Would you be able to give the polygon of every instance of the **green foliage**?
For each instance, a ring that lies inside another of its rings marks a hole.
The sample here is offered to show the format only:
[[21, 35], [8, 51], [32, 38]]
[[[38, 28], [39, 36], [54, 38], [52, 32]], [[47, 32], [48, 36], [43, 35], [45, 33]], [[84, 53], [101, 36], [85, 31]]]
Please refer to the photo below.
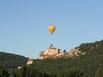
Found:
[[4, 76], [3, 75], [3, 67], [4, 66], [0, 65], [0, 77]]
[[8, 53], [2, 52], [0, 52], [0, 64], [1, 64], [7, 69], [12, 68], [16, 68], [21, 65], [24, 65], [28, 59], [25, 57], [18, 55]]
[[[88, 43], [82, 44], [78, 47], [75, 48], [79, 48], [80, 52], [81, 50], [81, 55], [77, 57], [67, 58], [58, 58], [54, 59], [38, 60], [34, 60], [34, 64], [30, 65], [25, 65], [20, 69], [15, 69], [10, 71], [12, 72], [8, 71], [9, 72], [9, 76], [12, 77], [103, 77], [103, 40], [101, 41], [97, 41], [94, 43]], [[3, 73], [4, 71], [2, 70], [4, 70], [2, 66], [0, 66], [0, 75], [4, 75]], [[7, 72], [6, 75], [7, 76], [8, 76]], [[18, 60], [17, 57], [16, 59]], [[13, 69], [12, 65], [11, 66]], [[86, 54], [83, 54], [84, 53]]]
[[9, 77], [9, 75], [7, 71], [5, 70], [4, 69], [2, 65], [0, 65], [0, 77]]
[[100, 65], [98, 69], [96, 70], [95, 77], [103, 77], [103, 65]]

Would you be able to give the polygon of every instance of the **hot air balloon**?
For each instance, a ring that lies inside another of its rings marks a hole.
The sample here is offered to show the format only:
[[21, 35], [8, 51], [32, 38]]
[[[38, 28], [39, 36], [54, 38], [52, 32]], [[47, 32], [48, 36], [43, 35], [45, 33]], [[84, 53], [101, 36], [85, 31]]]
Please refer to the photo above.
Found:
[[56, 28], [54, 25], [49, 25], [48, 27], [48, 31], [52, 34], [55, 32]]

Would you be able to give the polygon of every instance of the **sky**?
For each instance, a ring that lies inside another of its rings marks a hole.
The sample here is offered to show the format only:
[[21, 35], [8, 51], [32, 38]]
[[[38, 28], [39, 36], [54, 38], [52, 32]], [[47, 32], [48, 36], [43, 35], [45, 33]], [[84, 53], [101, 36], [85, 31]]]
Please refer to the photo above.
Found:
[[[103, 0], [0, 0], [0, 51], [6, 52], [9, 53], [13, 53], [21, 55], [32, 58], [38, 58], [41, 51], [42, 51], [49, 47], [49, 46], [52, 42], [56, 47], [61, 49], [64, 50], [69, 50], [78, 46], [82, 43], [92, 42], [96, 41], [101, 40], [103, 39]], [[56, 30], [52, 37], [50, 34], [47, 28], [49, 24], [53, 24], [56, 26]]]

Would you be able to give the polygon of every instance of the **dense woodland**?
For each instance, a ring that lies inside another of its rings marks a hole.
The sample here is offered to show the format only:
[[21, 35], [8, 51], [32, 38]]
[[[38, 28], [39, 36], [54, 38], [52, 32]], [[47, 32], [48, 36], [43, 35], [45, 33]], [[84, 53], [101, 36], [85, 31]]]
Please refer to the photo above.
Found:
[[2, 52], [0, 52], [0, 64], [3, 65], [4, 68], [6, 69], [13, 68], [17, 68], [15, 67], [23, 65], [27, 62], [28, 58], [26, 58], [26, 57], [14, 54]]
[[[23, 65], [21, 69], [17, 69], [17, 67], [13, 67], [12, 68], [12, 64], [11, 67], [9, 67], [9, 70], [5, 69], [3, 64], [2, 61], [3, 62], [1, 58], [3, 57], [5, 57], [0, 55], [0, 64], [1, 62], [0, 68], [0, 77], [103, 77], [103, 40], [101, 41], [97, 41], [93, 43], [84, 43], [77, 47], [75, 48], [80, 48], [78, 49], [82, 52], [81, 53], [78, 57], [66, 58], [65, 57], [53, 59], [39, 60], [34, 60], [34, 63], [31, 65]], [[17, 64], [19, 64], [17, 61], [20, 59], [16, 58], [11, 58], [14, 60], [9, 59], [9, 54], [7, 58], [5, 58], [4, 64], [6, 64], [5, 62], [7, 61], [8, 66], [9, 65], [9, 61], [7, 60], [11, 60], [10, 63], [14, 64], [13, 63], [17, 66], [19, 66]], [[25, 61], [28, 59], [24, 57], [25, 58], [20, 58], [23, 59], [19, 62], [22, 64], [26, 62]], [[17, 62], [17, 63], [16, 65], [16, 61]]]

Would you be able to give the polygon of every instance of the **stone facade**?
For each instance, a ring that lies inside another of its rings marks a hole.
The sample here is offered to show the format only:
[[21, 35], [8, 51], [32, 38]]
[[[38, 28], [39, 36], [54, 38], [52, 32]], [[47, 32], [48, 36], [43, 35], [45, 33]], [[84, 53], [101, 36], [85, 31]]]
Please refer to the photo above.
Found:
[[51, 44], [48, 49], [44, 50], [46, 51], [41, 52], [40, 56], [40, 60], [41, 59], [54, 58], [61, 53], [61, 50], [53, 46], [55, 45]]
[[27, 63], [25, 64], [29, 65], [33, 64], [33, 60], [32, 59], [28, 59]]
[[51, 44], [48, 49], [45, 50], [40, 53], [40, 58], [38, 59], [43, 59], [54, 58], [67, 57], [79, 56], [81, 53], [79, 50], [80, 49], [72, 49], [67, 52], [66, 50], [63, 51], [53, 46], [55, 45]]

